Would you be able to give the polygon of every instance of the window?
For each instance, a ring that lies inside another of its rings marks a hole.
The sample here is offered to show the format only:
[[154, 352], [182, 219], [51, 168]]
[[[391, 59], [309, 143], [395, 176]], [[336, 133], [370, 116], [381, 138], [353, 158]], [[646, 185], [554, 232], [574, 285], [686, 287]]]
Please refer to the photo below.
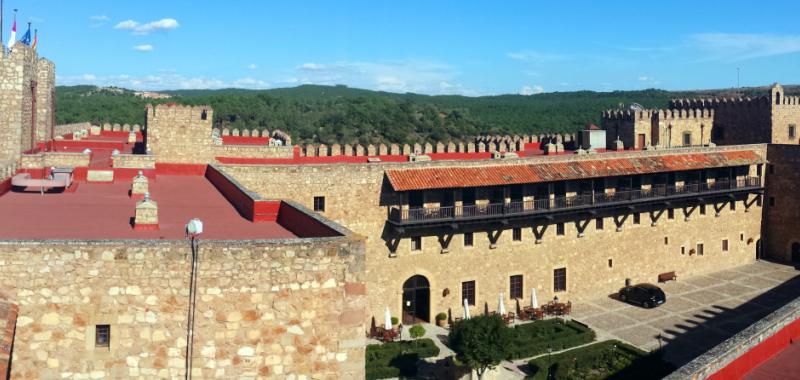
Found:
[[510, 277], [510, 289], [509, 293], [511, 299], [523, 299], [523, 275], [514, 275]]
[[201, 114], [200, 117], [201, 115], [201, 120], [207, 120], [207, 112], [206, 110], [202, 110]]
[[744, 241], [744, 237], [745, 237], [744, 233], [740, 233], [740, 241]]
[[612, 259], [608, 259], [608, 268], [612, 268], [613, 266], [613, 261]]
[[791, 140], [792, 139], [796, 138], [796, 125], [794, 124], [790, 124], [788, 128], [788, 136]]
[[664, 237], [664, 245], [668, 245], [669, 243], [669, 239], [668, 237]]
[[704, 253], [703, 247], [704, 249], [704, 247], [702, 243], [698, 243], [697, 246], [697, 252], [695, 252], [699, 255], [703, 255]]
[[769, 206], [771, 207], [775, 206], [775, 201], [774, 197], [769, 197]]
[[469, 305], [476, 305], [475, 294], [475, 281], [467, 281], [462, 283], [462, 303], [465, 298]]
[[554, 292], [566, 291], [566, 268], [559, 268], [554, 270]]
[[722, 241], [722, 251], [727, 251], [729, 250], [728, 241], [729, 240], [725, 239], [723, 240]]
[[96, 325], [95, 338], [95, 347], [109, 347], [110, 337], [110, 325]]
[[681, 246], [681, 254], [685, 254], [685, 246]]
[[673, 208], [669, 208], [671, 209], [668, 209], [668, 219], [674, 219], [675, 217], [674, 209]]
[[473, 244], [473, 239], [474, 237], [472, 232], [468, 232], [464, 233], [464, 246], [467, 247], [472, 247], [474, 243]]
[[422, 241], [421, 236], [413, 236], [415, 237], [411, 237], [411, 250], [414, 251], [421, 251], [422, 249]]
[[682, 136], [683, 140], [683, 145], [686, 146], [691, 146], [692, 142], [692, 137], [690, 132], [684, 132]]
[[603, 230], [604, 228], [604, 218], [596, 218], [596, 229], [599, 230]]
[[704, 204], [699, 206], [699, 213], [702, 215], [706, 215], [706, 205]]
[[556, 226], [556, 233], [558, 236], [562, 236], [565, 235], [565, 225], [562, 221], [562, 223], [558, 223]]
[[522, 232], [521, 228], [514, 228], [512, 231], [512, 237], [513, 241], [521, 241], [522, 239]]
[[640, 224], [641, 220], [641, 216], [639, 212], [633, 214], [633, 224], [637, 225]]
[[325, 197], [323, 196], [315, 196], [313, 199], [313, 203], [314, 211], [319, 212], [324, 212], [325, 210]]
[[730, 202], [730, 209], [731, 211], [735, 211], [736, 209], [736, 201], [734, 200]]

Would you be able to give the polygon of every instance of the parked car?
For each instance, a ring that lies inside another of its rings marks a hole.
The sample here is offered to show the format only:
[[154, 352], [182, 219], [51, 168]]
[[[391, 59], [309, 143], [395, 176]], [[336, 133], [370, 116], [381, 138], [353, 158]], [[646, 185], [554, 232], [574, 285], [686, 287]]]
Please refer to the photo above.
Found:
[[637, 285], [627, 286], [619, 290], [619, 298], [621, 301], [640, 305], [645, 308], [649, 308], [658, 306], [666, 302], [666, 297], [664, 292], [656, 285], [646, 283], [638, 284]]

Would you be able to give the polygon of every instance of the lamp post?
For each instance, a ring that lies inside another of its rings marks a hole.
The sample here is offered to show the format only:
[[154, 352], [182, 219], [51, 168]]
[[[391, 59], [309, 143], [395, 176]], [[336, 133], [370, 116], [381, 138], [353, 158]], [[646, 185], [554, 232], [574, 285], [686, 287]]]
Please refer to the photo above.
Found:
[[185, 379], [192, 379], [193, 333], [195, 316], [197, 280], [197, 270], [199, 255], [199, 236], [203, 231], [203, 222], [194, 217], [185, 227], [185, 231], [186, 237], [191, 239], [191, 260], [189, 296], [189, 304], [187, 330], [187, 340], [185, 370]]

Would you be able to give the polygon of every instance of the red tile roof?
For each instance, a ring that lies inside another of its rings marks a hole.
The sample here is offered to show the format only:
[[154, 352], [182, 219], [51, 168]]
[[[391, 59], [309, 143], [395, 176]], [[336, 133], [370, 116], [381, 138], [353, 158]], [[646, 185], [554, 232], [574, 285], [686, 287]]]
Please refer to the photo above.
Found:
[[708, 153], [696, 153], [641, 157], [571, 161], [517, 165], [466, 167], [445, 167], [387, 170], [386, 174], [395, 191], [491, 186], [559, 181], [566, 180], [642, 174], [746, 165], [761, 162], [761, 158], [752, 150]]

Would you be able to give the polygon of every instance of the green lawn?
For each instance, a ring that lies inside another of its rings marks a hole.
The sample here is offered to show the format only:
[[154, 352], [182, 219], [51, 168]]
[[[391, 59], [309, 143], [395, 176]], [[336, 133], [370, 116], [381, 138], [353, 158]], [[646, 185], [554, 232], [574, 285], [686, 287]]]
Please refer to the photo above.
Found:
[[609, 340], [550, 356], [545, 356], [529, 361], [528, 365], [533, 375], [527, 378], [531, 380], [544, 380], [548, 378], [548, 371], [553, 373], [553, 379], [584, 379], [589, 380], [598, 379], [660, 379], [674, 370], [672, 366], [662, 361], [659, 354], [655, 353], [650, 354], [634, 347], [616, 340]]
[[518, 325], [513, 328], [515, 336], [511, 344], [510, 359], [516, 359], [532, 357], [543, 353], [547, 353], [549, 349], [556, 351], [589, 343], [593, 341], [595, 337], [594, 331], [579, 322], [555, 318], [553, 319], [540, 320], [529, 323]]
[[381, 344], [374, 344], [366, 346], [366, 380], [390, 378], [395, 377], [415, 377], [417, 369], [416, 363], [420, 359], [430, 357], [436, 357], [439, 353], [439, 349], [431, 339], [420, 339], [415, 341], [406, 341], [392, 342]]

